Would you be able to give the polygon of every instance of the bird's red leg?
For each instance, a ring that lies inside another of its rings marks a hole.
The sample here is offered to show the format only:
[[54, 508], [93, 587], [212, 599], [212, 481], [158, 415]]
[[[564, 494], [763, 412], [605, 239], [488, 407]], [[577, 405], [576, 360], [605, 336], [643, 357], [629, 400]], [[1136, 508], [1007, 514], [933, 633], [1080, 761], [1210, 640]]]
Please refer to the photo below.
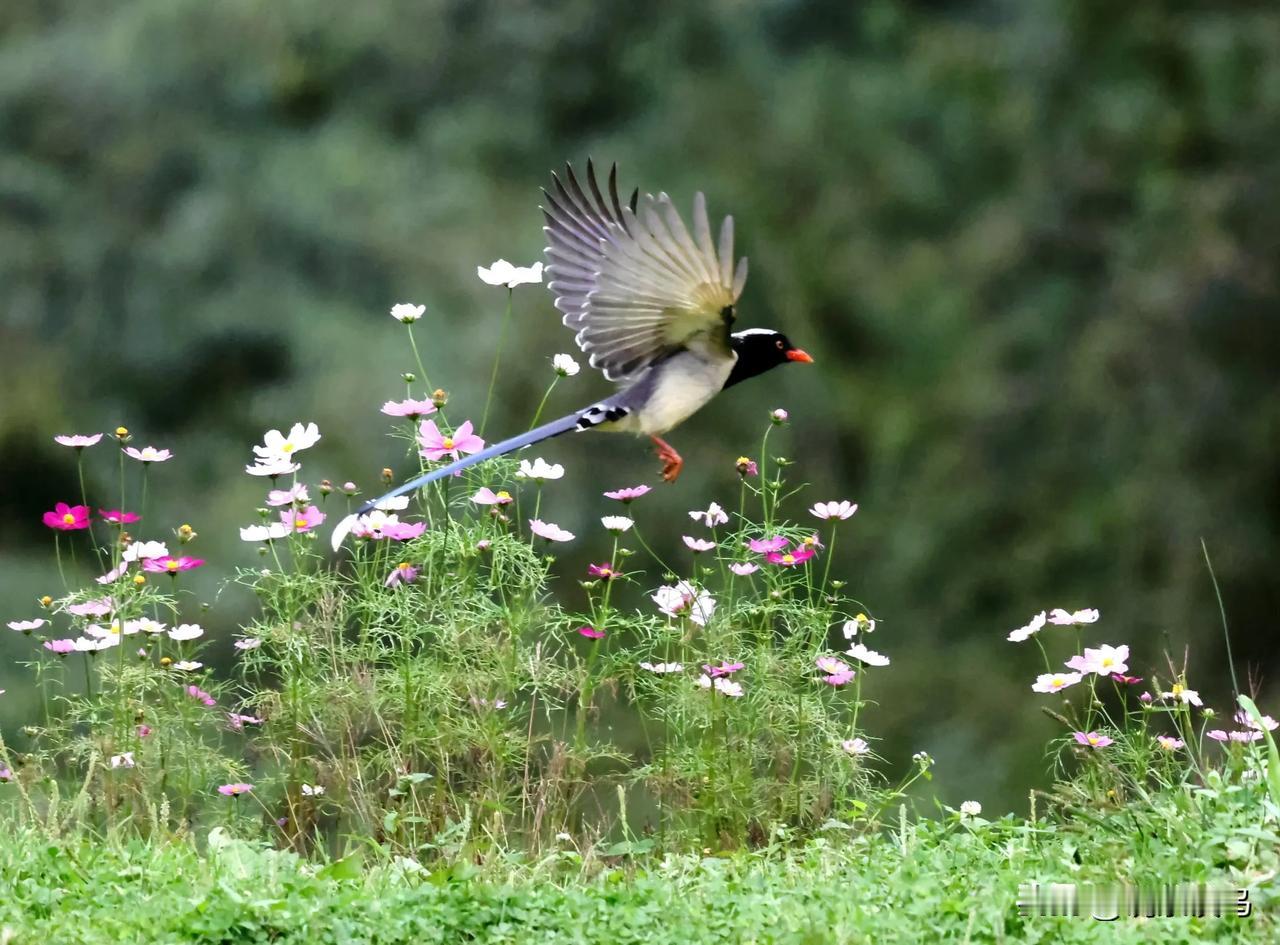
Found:
[[656, 447], [657, 457], [663, 462], [662, 479], [667, 482], [674, 482], [680, 474], [683, 464], [683, 459], [670, 444], [657, 436], [650, 436]]

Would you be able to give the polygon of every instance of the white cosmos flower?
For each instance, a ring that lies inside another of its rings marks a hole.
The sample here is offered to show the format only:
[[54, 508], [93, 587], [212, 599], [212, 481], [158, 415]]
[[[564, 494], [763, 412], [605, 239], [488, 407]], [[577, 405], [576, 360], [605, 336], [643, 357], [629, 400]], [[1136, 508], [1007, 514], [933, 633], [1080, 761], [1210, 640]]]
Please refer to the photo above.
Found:
[[1100, 615], [1097, 609], [1089, 608], [1078, 610], [1072, 613], [1060, 608], [1054, 608], [1048, 616], [1048, 622], [1055, 625], [1065, 626], [1091, 624], [1097, 622]]
[[482, 281], [490, 285], [499, 286], [504, 286], [511, 289], [520, 284], [539, 284], [543, 282], [542, 263], [538, 262], [530, 267], [516, 267], [505, 260], [499, 259], [492, 264], [489, 268], [477, 267], [477, 272]]
[[696, 553], [706, 552], [716, 547], [715, 542], [696, 538], [687, 535], [682, 537], [683, 542], [688, 548]]
[[116, 755], [110, 757], [110, 765], [112, 769], [121, 768], [131, 768], [136, 767], [132, 751]]
[[194, 671], [203, 667], [203, 663], [196, 661], [189, 661], [185, 660], [171, 664], [171, 669], [184, 672]]
[[425, 312], [425, 305], [417, 305], [410, 303], [398, 303], [392, 307], [390, 311], [391, 317], [403, 323], [407, 324], [415, 321], [421, 318]]
[[982, 810], [982, 806], [979, 802], [970, 800], [962, 802], [959, 808], [959, 811], [962, 817], [975, 817], [981, 814]]
[[101, 638], [96, 639], [84, 637], [78, 638], [73, 641], [73, 646], [77, 652], [92, 652], [108, 649], [118, 645], [120, 641], [120, 634], [110, 634]]
[[660, 586], [651, 598], [664, 614], [673, 618], [687, 615], [690, 621], [704, 627], [713, 615], [716, 607], [716, 601], [708, 591], [698, 588], [686, 581], [682, 581], [673, 586]]
[[1080, 672], [1058, 672], [1054, 673], [1039, 674], [1035, 683], [1031, 687], [1035, 692], [1049, 694], [1055, 693], [1080, 682], [1083, 678]]
[[168, 634], [171, 640], [182, 642], [195, 639], [203, 635], [204, 631], [198, 624], [182, 624], [169, 630]]
[[43, 619], [37, 619], [22, 621], [11, 621], [7, 623], [8, 627], [13, 630], [26, 633], [42, 627], [47, 622]]
[[1007, 639], [1011, 642], [1022, 642], [1028, 639], [1045, 626], [1046, 622], [1046, 615], [1044, 610], [1032, 617], [1029, 623], [1009, 633]]
[[558, 375], [566, 377], [574, 376], [579, 373], [580, 369], [578, 362], [570, 355], [566, 353], [561, 353], [553, 356], [552, 361], [553, 368]]
[[269, 430], [264, 436], [264, 446], [253, 446], [253, 451], [259, 457], [258, 464], [276, 462], [291, 463], [296, 453], [315, 445], [321, 437], [316, 423], [312, 422], [305, 426], [301, 423], [295, 423], [286, 435], [275, 429]]
[[701, 674], [696, 682], [699, 687], [708, 690], [712, 689], [726, 696], [733, 698], [741, 697], [744, 693], [743, 686], [727, 677], [721, 676], [713, 679], [705, 674]]
[[281, 539], [287, 537], [291, 531], [288, 525], [281, 522], [275, 522], [265, 525], [254, 525], [240, 528], [239, 532], [242, 540], [250, 542], [257, 542]]
[[886, 656], [868, 648], [863, 644], [859, 643], [853, 645], [846, 651], [849, 656], [859, 660], [866, 665], [875, 666], [884, 666], [889, 665], [890, 659]]
[[853, 738], [841, 741], [841, 748], [847, 753], [851, 755], [856, 756], [868, 753], [871, 750], [869, 745], [863, 738]]
[[607, 530], [615, 534], [620, 534], [626, 532], [635, 524], [631, 518], [624, 516], [603, 516], [600, 521], [603, 527]]
[[301, 784], [301, 793], [305, 796], [320, 796], [325, 794], [325, 788], [321, 785], [317, 785]]
[[169, 556], [169, 551], [165, 542], [155, 541], [135, 541], [125, 548], [122, 554], [122, 559], [127, 562], [131, 562], [153, 558], [164, 558]]
[[262, 477], [276, 477], [297, 472], [302, 466], [298, 463], [293, 463], [286, 460], [274, 460], [245, 466], [245, 472], [250, 475]]
[[874, 632], [876, 625], [876, 620], [868, 617], [865, 613], [859, 613], [851, 620], [845, 622], [842, 629], [845, 639], [851, 639], [860, 632], [867, 633]]
[[160, 634], [166, 631], [166, 625], [156, 620], [149, 618], [142, 618], [130, 622], [136, 625], [138, 631], [150, 634]]
[[531, 479], [538, 482], [561, 479], [564, 475], [564, 467], [559, 464], [549, 464], [539, 457], [531, 462], [526, 459], [521, 459], [519, 469], [515, 474], [516, 478], [525, 479]]
[[688, 514], [691, 519], [701, 522], [708, 527], [715, 527], [722, 524], [726, 524], [729, 520], [727, 515], [721, 506], [713, 501], [705, 511], [692, 510]]
[[656, 663], [646, 662], [640, 662], [639, 667], [655, 674], [665, 674], [682, 672], [684, 668], [684, 664], [677, 662]]
[[840, 501], [819, 502], [809, 510], [811, 514], [820, 519], [828, 520], [833, 518], [843, 520], [850, 518], [857, 510], [857, 504], [844, 500]]

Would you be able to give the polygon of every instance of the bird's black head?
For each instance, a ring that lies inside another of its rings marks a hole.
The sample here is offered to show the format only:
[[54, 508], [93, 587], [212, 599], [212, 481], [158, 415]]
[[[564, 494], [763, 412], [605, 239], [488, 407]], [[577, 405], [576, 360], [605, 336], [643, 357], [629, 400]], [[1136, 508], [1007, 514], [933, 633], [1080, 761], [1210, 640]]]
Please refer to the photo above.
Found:
[[773, 330], [756, 328], [733, 333], [730, 337], [731, 346], [739, 357], [724, 387], [728, 387], [788, 362], [812, 363], [812, 357], [802, 350], [794, 346], [784, 334]]

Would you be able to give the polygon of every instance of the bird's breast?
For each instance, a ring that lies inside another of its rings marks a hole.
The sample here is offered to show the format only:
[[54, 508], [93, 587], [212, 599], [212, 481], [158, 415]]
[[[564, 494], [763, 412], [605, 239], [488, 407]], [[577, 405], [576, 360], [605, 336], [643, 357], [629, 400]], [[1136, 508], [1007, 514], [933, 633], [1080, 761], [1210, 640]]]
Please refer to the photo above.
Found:
[[633, 415], [635, 424], [629, 428], [646, 435], [660, 435], [680, 424], [712, 399], [723, 387], [733, 367], [734, 358], [706, 359], [686, 350], [656, 366], [648, 390], [636, 406]]

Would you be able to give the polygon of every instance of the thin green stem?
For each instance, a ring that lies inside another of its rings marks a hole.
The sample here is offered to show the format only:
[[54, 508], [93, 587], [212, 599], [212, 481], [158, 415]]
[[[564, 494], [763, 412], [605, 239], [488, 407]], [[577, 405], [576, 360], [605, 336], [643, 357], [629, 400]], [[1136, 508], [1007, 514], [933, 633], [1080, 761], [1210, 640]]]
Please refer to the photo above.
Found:
[[509, 286], [507, 304], [501, 328], [484, 410], [478, 432], [482, 437], [484, 434], [495, 388], [502, 355], [511, 318], [513, 291]]

